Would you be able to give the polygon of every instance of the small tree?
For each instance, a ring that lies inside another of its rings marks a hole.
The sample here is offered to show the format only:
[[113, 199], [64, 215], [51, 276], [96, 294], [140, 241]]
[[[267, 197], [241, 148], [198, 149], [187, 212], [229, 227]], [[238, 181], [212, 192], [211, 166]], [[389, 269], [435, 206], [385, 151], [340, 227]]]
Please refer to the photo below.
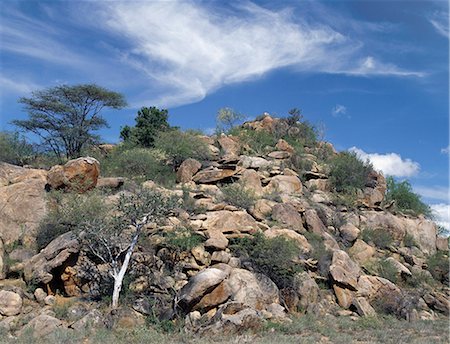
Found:
[[223, 108], [218, 111], [218, 113], [216, 118], [217, 126], [216, 131], [219, 133], [226, 133], [230, 131], [237, 123], [245, 119], [245, 115], [239, 113], [230, 108]]
[[33, 145], [27, 142], [26, 139], [20, 136], [19, 133], [0, 132], [0, 161], [6, 162], [12, 164], [19, 165], [23, 165], [29, 162], [34, 155], [34, 149]]
[[83, 245], [85, 245], [93, 255], [109, 266], [109, 273], [114, 281], [112, 300], [112, 309], [118, 308], [119, 297], [123, 284], [123, 280], [129, 266], [131, 257], [138, 242], [139, 237], [146, 224], [151, 223], [159, 223], [174, 209], [177, 203], [175, 198], [165, 196], [159, 192], [147, 189], [127, 196], [121, 195], [118, 202], [115, 216], [111, 218], [94, 219], [84, 223], [83, 230], [80, 235]]
[[142, 107], [137, 114], [135, 127], [126, 126], [121, 129], [120, 137], [126, 142], [145, 147], [154, 147], [154, 142], [156, 137], [160, 132], [168, 130], [170, 126], [168, 122], [168, 111], [165, 109], [159, 109], [155, 107]]
[[121, 94], [107, 90], [94, 84], [85, 84], [72, 86], [64, 85], [33, 92], [31, 98], [21, 97], [18, 102], [24, 104], [25, 108], [29, 115], [29, 120], [15, 120], [11, 122], [21, 129], [35, 134], [41, 138], [43, 146], [50, 149], [59, 157], [64, 153], [68, 159], [80, 156], [82, 150], [87, 143], [95, 142], [98, 138], [92, 132], [107, 126], [107, 122], [100, 114], [105, 107], [120, 109], [126, 105], [125, 99]]

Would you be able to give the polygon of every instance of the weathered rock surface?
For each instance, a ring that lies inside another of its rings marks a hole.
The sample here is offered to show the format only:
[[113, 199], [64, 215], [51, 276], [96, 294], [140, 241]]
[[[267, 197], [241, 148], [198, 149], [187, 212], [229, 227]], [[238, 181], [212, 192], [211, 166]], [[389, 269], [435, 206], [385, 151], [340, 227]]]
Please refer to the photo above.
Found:
[[64, 264], [68, 260], [70, 256], [79, 252], [79, 242], [76, 236], [71, 231], [56, 238], [45, 248], [38, 254], [32, 257], [27, 263], [24, 268], [24, 277], [26, 281], [33, 281], [36, 283], [49, 283], [54, 277], [52, 273], [52, 270]]
[[29, 247], [35, 246], [35, 233], [40, 221], [47, 214], [47, 208], [45, 194], [45, 187], [47, 175], [47, 171], [41, 170], [24, 168], [4, 163], [0, 163], [0, 207], [1, 211], [0, 222], [0, 235], [4, 244], [8, 245], [19, 240], [21, 237], [24, 244]]
[[289, 229], [284, 229], [272, 228], [265, 231], [264, 234], [267, 238], [273, 238], [281, 236], [289, 240], [293, 240], [303, 253], [307, 253], [311, 251], [312, 247], [304, 236], [294, 231]]
[[362, 240], [358, 239], [359, 240], [356, 240], [352, 247], [348, 250], [349, 254], [353, 259], [355, 261], [362, 265], [369, 261], [375, 254], [376, 253], [376, 249], [366, 243]]
[[93, 188], [97, 185], [97, 181], [100, 173], [100, 163], [95, 158], [89, 157], [81, 157], [81, 158], [70, 160], [64, 166], [58, 165], [52, 167], [48, 173], [47, 178], [47, 182], [48, 188], [58, 190], [58, 189], [73, 190], [80, 192], [84, 192]]
[[302, 194], [302, 185], [300, 179], [295, 176], [291, 176], [279, 175], [274, 177], [273, 177], [265, 189], [266, 193], [273, 193], [271, 192], [282, 194]]
[[358, 278], [361, 272], [359, 265], [350, 259], [350, 258], [346, 252], [341, 250], [337, 250], [333, 253], [332, 262], [330, 269], [330, 273], [334, 281], [344, 286], [353, 290], [357, 290]]
[[222, 153], [222, 158], [226, 160], [231, 159], [235, 159], [239, 156], [240, 150], [240, 145], [237, 138], [236, 138], [229, 136], [222, 135], [218, 140], [219, 145], [223, 154]]
[[63, 328], [63, 324], [61, 320], [45, 314], [41, 314], [31, 320], [28, 324], [24, 326], [20, 332], [22, 334], [31, 332], [33, 337], [41, 339], [47, 336], [52, 333], [59, 328]]
[[197, 183], [211, 183], [219, 181], [230, 177], [235, 175], [240, 171], [237, 169], [225, 169], [213, 168], [209, 168], [200, 171], [196, 173], [192, 179]]
[[184, 160], [180, 166], [177, 171], [177, 182], [180, 183], [186, 183], [190, 182], [195, 174], [199, 171], [202, 166], [200, 162], [194, 159], [190, 158], [185, 160]]
[[21, 312], [23, 303], [22, 298], [20, 295], [12, 291], [0, 290], [0, 314], [6, 316], [13, 316], [17, 315]]
[[276, 204], [272, 210], [272, 219], [280, 223], [289, 227], [298, 232], [304, 232], [305, 230], [303, 226], [303, 221], [301, 216], [296, 209], [292, 204]]

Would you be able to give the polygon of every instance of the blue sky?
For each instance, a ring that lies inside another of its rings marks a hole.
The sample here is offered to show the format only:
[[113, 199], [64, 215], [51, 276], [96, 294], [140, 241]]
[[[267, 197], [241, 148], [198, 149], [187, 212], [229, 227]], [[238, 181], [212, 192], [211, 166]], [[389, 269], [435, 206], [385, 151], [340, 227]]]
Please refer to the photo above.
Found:
[[408, 178], [414, 187], [435, 210], [439, 219], [450, 226], [449, 201], [449, 47], [448, 1], [365, 1], [138, 1], [4, 1], [0, 15], [1, 72], [0, 77], [0, 125], [2, 130], [12, 130], [10, 120], [27, 117], [16, 100], [35, 90], [60, 84], [95, 83], [125, 94], [130, 107], [117, 112], [104, 112], [111, 127], [101, 132], [105, 141], [116, 142], [121, 125], [133, 124], [137, 109], [144, 105], [169, 108], [171, 125], [208, 130], [214, 128], [217, 109], [231, 107], [251, 118], [264, 112], [282, 116], [294, 107], [301, 108], [306, 119], [325, 128], [325, 139], [333, 143], [338, 150], [350, 149], [371, 160], [377, 168], [399, 179]]

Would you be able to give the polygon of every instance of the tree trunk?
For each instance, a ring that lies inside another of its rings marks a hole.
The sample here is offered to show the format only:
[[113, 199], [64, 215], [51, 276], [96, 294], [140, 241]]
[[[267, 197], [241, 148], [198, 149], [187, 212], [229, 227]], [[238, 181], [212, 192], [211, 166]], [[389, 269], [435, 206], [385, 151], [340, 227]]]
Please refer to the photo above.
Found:
[[136, 233], [126, 253], [125, 258], [121, 267], [118, 274], [114, 273], [114, 286], [112, 298], [112, 309], [118, 308], [119, 298], [120, 290], [121, 292], [124, 277], [129, 265], [132, 254], [137, 243], [138, 239], [142, 226], [138, 225]]

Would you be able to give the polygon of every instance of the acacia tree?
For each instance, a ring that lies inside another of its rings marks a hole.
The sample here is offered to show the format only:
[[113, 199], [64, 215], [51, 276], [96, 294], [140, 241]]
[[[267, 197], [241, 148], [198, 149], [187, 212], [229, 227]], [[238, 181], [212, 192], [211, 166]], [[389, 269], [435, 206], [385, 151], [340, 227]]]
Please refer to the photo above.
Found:
[[143, 229], [148, 223], [159, 223], [177, 206], [177, 198], [165, 196], [159, 192], [154, 190], [145, 189], [134, 194], [120, 196], [114, 216], [110, 218], [106, 217], [97, 217], [87, 221], [83, 225], [83, 230], [80, 234], [82, 244], [96, 257], [109, 266], [109, 275], [113, 278], [114, 282], [112, 298], [112, 309], [117, 308], [119, 303], [119, 297], [122, 287], [124, 277], [128, 269], [132, 255], [137, 244]]
[[63, 154], [68, 158], [79, 157], [84, 146], [89, 143], [96, 142], [99, 138], [92, 132], [107, 126], [107, 122], [101, 115], [101, 111], [106, 107], [116, 109], [122, 108], [127, 105], [123, 95], [92, 84], [83, 84], [74, 86], [62, 85], [33, 92], [31, 98], [21, 97], [18, 102], [24, 104], [24, 109], [28, 112], [29, 118], [25, 120], [15, 120], [11, 122], [21, 129], [35, 134], [41, 138], [43, 146], [49, 149], [59, 157]]

